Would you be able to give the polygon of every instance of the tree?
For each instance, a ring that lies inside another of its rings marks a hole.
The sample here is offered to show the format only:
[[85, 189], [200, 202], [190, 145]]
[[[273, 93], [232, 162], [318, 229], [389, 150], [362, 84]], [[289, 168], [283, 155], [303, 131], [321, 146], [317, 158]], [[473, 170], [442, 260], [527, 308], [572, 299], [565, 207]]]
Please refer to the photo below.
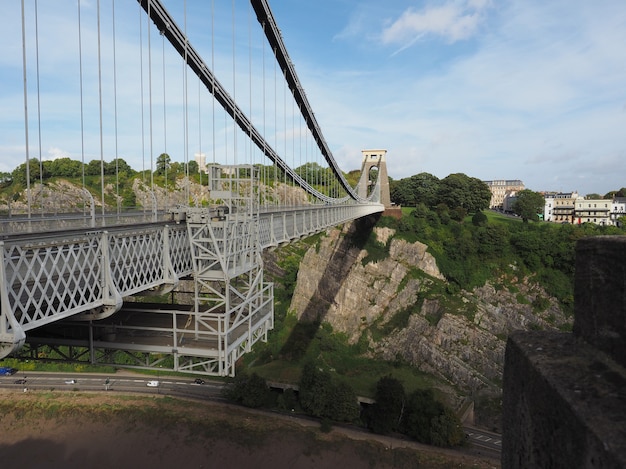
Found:
[[467, 213], [473, 213], [488, 208], [491, 198], [491, 192], [488, 186], [479, 179], [470, 177], [462, 173], [455, 173], [448, 176], [440, 181], [437, 196], [438, 202], [446, 204], [450, 209], [461, 208], [467, 211]]
[[481, 211], [477, 211], [472, 218], [472, 222], [474, 226], [485, 226], [488, 222], [487, 216]]
[[400, 424], [402, 420], [405, 403], [405, 392], [402, 383], [397, 379], [390, 376], [386, 376], [379, 379], [376, 386], [375, 399], [375, 403], [370, 406], [368, 414], [368, 426], [374, 433], [383, 434], [387, 434], [400, 428]]
[[156, 171], [154, 171], [158, 174], [165, 174], [170, 167], [171, 160], [170, 156], [166, 153], [162, 153], [157, 157], [156, 162]]
[[0, 172], [0, 185], [7, 185], [11, 183], [13, 179], [11, 173], [7, 172]]
[[456, 446], [461, 444], [464, 440], [464, 432], [460, 421], [458, 417], [451, 409], [444, 407], [442, 413], [432, 419], [430, 425], [430, 435], [431, 443], [437, 446]]
[[59, 158], [54, 160], [45, 162], [48, 165], [50, 173], [54, 176], [63, 177], [77, 178], [82, 176], [83, 164], [79, 161], [68, 158]]
[[438, 178], [428, 173], [419, 173], [419, 174], [397, 181], [393, 181], [390, 185], [390, 195], [392, 201], [400, 205], [413, 206], [422, 203], [430, 208], [437, 204], [437, 193], [440, 182]]
[[314, 363], [309, 361], [303, 367], [301, 379], [299, 383], [299, 398], [302, 409], [310, 415], [317, 417], [326, 417], [328, 412], [327, 405], [329, 400], [327, 395], [331, 384], [331, 377], [329, 373], [318, 369]]
[[239, 373], [235, 378], [231, 386], [225, 390], [226, 397], [247, 407], [256, 408], [268, 405], [271, 398], [271, 394], [265, 379], [253, 372], [250, 376], [246, 373]]
[[492, 194], [488, 185], [479, 179], [477, 178], [470, 177], [468, 182], [469, 192], [465, 207], [469, 213], [475, 213], [488, 208], [491, 201]]
[[130, 176], [135, 172], [133, 170], [124, 159], [118, 158], [117, 159], [113, 159], [110, 163], [106, 164], [105, 169], [105, 174], [110, 175], [117, 175], [115, 174]]
[[419, 389], [409, 395], [407, 400], [406, 411], [403, 419], [402, 426], [403, 431], [409, 436], [420, 442], [429, 444], [432, 443], [431, 425], [433, 420], [444, 412], [444, 408], [442, 404], [435, 400], [432, 389], [419, 390]]
[[355, 391], [345, 382], [334, 383], [330, 373], [319, 369], [313, 362], [309, 361], [304, 365], [299, 386], [299, 401], [303, 410], [313, 416], [336, 421], [351, 421], [358, 417], [359, 407]]
[[190, 161], [189, 162], [187, 168], [190, 175], [197, 174], [199, 173], [199, 167], [198, 163], [194, 160]]
[[517, 193], [517, 198], [513, 205], [513, 211], [521, 217], [524, 223], [528, 223], [528, 220], [537, 221], [539, 213], [542, 213], [545, 205], [544, 197], [539, 193], [526, 189], [525, 189]]
[[[33, 183], [49, 177], [49, 175], [46, 171], [46, 167], [40, 164], [38, 159], [33, 158], [28, 161], [28, 174], [30, 183]], [[23, 186], [26, 186], [27, 182], [27, 178], [26, 163], [21, 163], [12, 173], [12, 178], [14, 182]]]
[[344, 382], [332, 383], [330, 395], [329, 407], [329, 414], [327, 417], [337, 421], [350, 422], [354, 420], [359, 416], [360, 408], [356, 394], [351, 386]]
[[95, 160], [92, 160], [86, 165], [85, 170], [85, 174], [89, 176], [100, 176], [101, 174], [101, 169], [104, 163], [99, 160], [93, 159]]

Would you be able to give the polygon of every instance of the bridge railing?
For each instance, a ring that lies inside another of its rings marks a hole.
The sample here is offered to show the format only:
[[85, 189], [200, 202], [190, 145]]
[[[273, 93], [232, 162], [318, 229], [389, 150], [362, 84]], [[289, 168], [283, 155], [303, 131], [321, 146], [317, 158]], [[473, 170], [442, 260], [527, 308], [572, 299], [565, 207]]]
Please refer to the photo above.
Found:
[[99, 229], [108, 227], [146, 223], [152, 223], [172, 220], [172, 213], [164, 210], [156, 211], [131, 210], [122, 212], [111, 212], [94, 216], [87, 213], [80, 213], [40, 214], [28, 216], [24, 214], [0, 217], [0, 235], [47, 233], [45, 232], [95, 228]]

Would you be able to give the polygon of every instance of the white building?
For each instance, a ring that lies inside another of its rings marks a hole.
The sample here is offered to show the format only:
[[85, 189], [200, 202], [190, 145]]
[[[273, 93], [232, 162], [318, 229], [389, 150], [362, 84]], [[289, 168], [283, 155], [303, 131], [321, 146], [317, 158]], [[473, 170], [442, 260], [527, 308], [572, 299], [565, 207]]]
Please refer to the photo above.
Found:
[[513, 196], [515, 193], [524, 189], [524, 184], [519, 180], [487, 180], [489, 181], [482, 181], [490, 188], [492, 195], [490, 203], [490, 208], [495, 209], [506, 210], [504, 206], [505, 199], [510, 196]]
[[594, 223], [594, 224], [607, 226], [612, 224], [611, 222], [610, 215], [612, 208], [612, 201], [609, 199], [586, 199], [580, 196], [575, 202], [575, 214], [574, 223], [580, 224], [585, 223]]
[[626, 217], [626, 197], [615, 197], [612, 201], [611, 205], [610, 220], [610, 224], [616, 226], [622, 226], [619, 219], [622, 217]]
[[575, 192], [563, 193], [552, 193], [544, 195], [545, 200], [544, 213], [544, 221], [550, 221], [558, 223], [573, 223], [576, 208], [575, 204], [579, 193]]
[[206, 155], [203, 153], [195, 153], [194, 155], [196, 163], [198, 164], [198, 170], [201, 171], [207, 172]]
[[549, 222], [553, 221], [553, 211], [555, 204], [555, 193], [544, 193], [544, 200], [545, 202], [543, 214], [543, 220]]

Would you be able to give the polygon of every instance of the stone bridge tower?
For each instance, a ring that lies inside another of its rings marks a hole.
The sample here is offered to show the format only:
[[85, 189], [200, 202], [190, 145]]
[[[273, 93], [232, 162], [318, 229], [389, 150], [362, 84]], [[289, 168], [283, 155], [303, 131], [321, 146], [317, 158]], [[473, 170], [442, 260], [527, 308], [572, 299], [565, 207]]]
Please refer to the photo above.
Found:
[[[370, 150], [362, 150], [362, 158], [363, 156], [361, 173], [369, 175], [372, 168], [376, 168], [378, 171], [378, 177], [381, 182], [381, 197], [380, 202], [384, 205], [386, 210], [391, 207], [389, 181], [386, 165], [386, 156], [387, 150], [381, 149], [374, 149]], [[359, 183], [358, 190], [358, 194], [362, 197], [366, 197], [369, 192], [369, 187], [372, 183], [370, 177], [362, 177]]]

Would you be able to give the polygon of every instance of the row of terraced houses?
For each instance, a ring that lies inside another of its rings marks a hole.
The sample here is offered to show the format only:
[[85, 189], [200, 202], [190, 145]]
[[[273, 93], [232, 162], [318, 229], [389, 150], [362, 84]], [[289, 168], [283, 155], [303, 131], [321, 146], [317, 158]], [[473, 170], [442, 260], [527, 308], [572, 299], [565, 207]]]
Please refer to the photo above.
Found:
[[[569, 193], [555, 192], [542, 192], [545, 202], [544, 211], [542, 217], [544, 221], [559, 223], [570, 223], [574, 224], [591, 223], [609, 226], [620, 226], [620, 218], [626, 216], [626, 197], [616, 197], [612, 199], [587, 199], [574, 191]], [[484, 182], [489, 186], [492, 193], [490, 208], [508, 213], [513, 212], [512, 207], [518, 192], [525, 188], [521, 180], [493, 180]]]

